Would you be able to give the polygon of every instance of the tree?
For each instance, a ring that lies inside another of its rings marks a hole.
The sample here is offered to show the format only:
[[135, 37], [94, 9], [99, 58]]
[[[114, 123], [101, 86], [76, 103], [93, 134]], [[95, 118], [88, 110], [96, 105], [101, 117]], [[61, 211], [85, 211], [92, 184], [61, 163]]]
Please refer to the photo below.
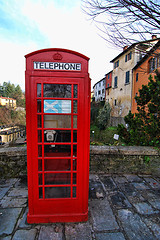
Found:
[[139, 92], [139, 96], [136, 96], [135, 98], [137, 102], [137, 107], [138, 113], [132, 114], [131, 112], [125, 117], [125, 121], [128, 126], [128, 129], [121, 125], [118, 126], [118, 131], [121, 139], [128, 144], [135, 145], [139, 145], [156, 146], [160, 147], [160, 92], [160, 75], [157, 71], [154, 79], [154, 81], [152, 76], [150, 74], [148, 85], [143, 85], [141, 90], [140, 88]]
[[100, 109], [99, 112], [97, 119], [99, 128], [102, 130], [104, 130], [107, 126], [109, 122], [110, 116], [111, 108], [109, 104], [110, 103], [105, 103], [105, 106], [104, 104], [103, 108]]
[[82, 7], [85, 12], [98, 24], [102, 27], [99, 27], [103, 34], [105, 40], [111, 44], [117, 47], [123, 47], [127, 45], [130, 45], [138, 41], [142, 41], [146, 40], [150, 36], [155, 34], [155, 35], [159, 34], [160, 30], [160, 3], [156, 0], [82, 0], [83, 4]]
[[21, 107], [25, 107], [25, 98], [20, 86], [18, 84], [15, 88], [15, 85], [10, 83], [11, 82], [6, 83], [8, 82], [4, 82], [0, 92], [3, 97], [7, 97], [16, 99], [17, 103], [17, 106]]

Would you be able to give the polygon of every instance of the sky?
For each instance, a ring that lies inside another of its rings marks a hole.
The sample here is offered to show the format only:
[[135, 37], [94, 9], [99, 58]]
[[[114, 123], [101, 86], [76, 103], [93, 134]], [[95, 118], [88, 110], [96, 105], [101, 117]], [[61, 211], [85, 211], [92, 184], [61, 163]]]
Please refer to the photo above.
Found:
[[48, 48], [62, 48], [77, 51], [90, 58], [89, 65], [89, 70], [92, 86], [104, 77], [113, 67], [110, 61], [119, 54], [119, 50], [117, 50], [107, 44], [104, 39], [100, 37], [100, 32], [96, 27], [94, 23], [82, 10], [82, 4], [81, 0], [0, 0], [0, 82], [1, 86], [5, 82], [10, 82], [16, 85], [19, 84], [23, 91], [25, 91], [25, 55], [36, 50]]

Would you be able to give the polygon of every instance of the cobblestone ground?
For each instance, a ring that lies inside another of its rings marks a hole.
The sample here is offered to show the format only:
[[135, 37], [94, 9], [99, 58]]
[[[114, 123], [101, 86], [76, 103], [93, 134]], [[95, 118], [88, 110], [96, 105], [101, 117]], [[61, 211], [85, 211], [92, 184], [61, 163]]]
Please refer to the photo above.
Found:
[[0, 239], [7, 240], [79, 240], [151, 240], [160, 239], [160, 178], [156, 178], [152, 176], [128, 175], [118, 176], [120, 175], [90, 175], [89, 204], [89, 220], [85, 223], [71, 223], [43, 224], [31, 225], [26, 223], [27, 209], [27, 187], [26, 180], [18, 179], [0, 180]]

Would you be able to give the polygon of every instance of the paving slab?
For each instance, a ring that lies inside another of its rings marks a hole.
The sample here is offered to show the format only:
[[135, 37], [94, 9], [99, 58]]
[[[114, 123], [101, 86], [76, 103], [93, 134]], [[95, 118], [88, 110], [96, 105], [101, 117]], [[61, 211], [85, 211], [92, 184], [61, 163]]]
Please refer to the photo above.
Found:
[[107, 199], [106, 198], [102, 200], [96, 200], [90, 201], [90, 207], [91, 215], [93, 219], [93, 226], [94, 230], [98, 231], [113, 230], [119, 229], [119, 227], [117, 223], [114, 214], [113, 216], [113, 212]]
[[28, 224], [27, 221], [27, 217], [28, 209], [27, 207], [23, 214], [21, 218], [19, 219], [18, 223], [18, 227], [21, 228], [22, 228], [26, 229], [27, 227], [27, 229], [32, 227], [34, 225], [32, 224]]
[[11, 178], [9, 179], [0, 179], [0, 187], [10, 187], [18, 181], [18, 179], [16, 178]]
[[143, 191], [141, 191], [142, 196], [149, 201], [150, 200], [160, 199], [160, 191], [155, 190], [151, 189], [153, 190]]
[[144, 177], [144, 179], [152, 188], [156, 189], [160, 189], [160, 183], [158, 182], [154, 179], [150, 177]]
[[90, 192], [89, 207], [90, 213], [89, 220], [85, 223], [67, 223], [28, 224], [26, 220], [28, 211], [27, 204], [27, 185], [26, 178], [22, 179], [5, 180], [0, 181], [1, 198], [0, 201], [0, 240], [46, 240], [95, 240], [145, 240], [160, 239], [160, 196], [159, 181], [154, 177], [148, 175], [144, 176], [140, 176], [127, 174], [118, 176], [105, 174], [96, 175], [92, 174], [90, 177]]
[[14, 188], [10, 189], [10, 190], [8, 194], [8, 196], [13, 197], [24, 197], [24, 198], [28, 197], [28, 192], [27, 188]]
[[82, 239], [87, 240], [91, 240], [92, 238], [92, 229], [90, 224], [88, 223], [90, 222], [85, 222], [87, 223], [70, 224], [66, 224], [65, 229], [65, 234], [66, 240], [78, 240]]
[[149, 218], [143, 218], [143, 220], [146, 224], [152, 231], [157, 239], [160, 239], [160, 217], [155, 218], [153, 217]]
[[106, 190], [111, 191], [117, 191], [118, 189], [116, 184], [113, 180], [111, 176], [105, 175], [100, 175], [100, 178], [104, 185], [106, 189]]
[[122, 176], [114, 176], [113, 178], [116, 182], [117, 183], [127, 183], [128, 181], [126, 177]]
[[9, 191], [10, 187], [1, 187], [0, 190], [0, 199], [2, 199], [8, 191]]
[[115, 192], [111, 194], [110, 193], [109, 198], [110, 200], [113, 206], [113, 207], [118, 208], [129, 208], [133, 207], [131, 205], [125, 196], [122, 192]]
[[141, 192], [136, 189], [132, 184], [133, 183], [127, 183], [129, 184], [124, 183], [126, 184], [121, 184], [119, 185], [121, 190], [122, 190], [125, 195], [129, 200], [131, 202], [140, 202], [145, 200], [141, 194]]
[[141, 183], [140, 183], [135, 182], [131, 184], [137, 189], [140, 190], [146, 190], [150, 189], [149, 186], [148, 186], [144, 183], [143, 182]]
[[21, 239], [28, 240], [35, 240], [36, 234], [37, 234], [37, 230], [35, 229], [31, 229], [29, 230], [17, 230], [14, 235], [12, 239], [13, 240], [23, 240]]
[[6, 237], [0, 237], [0, 240], [11, 240], [12, 236], [8, 236]]
[[129, 182], [142, 182], [143, 180], [143, 179], [136, 175], [134, 175], [124, 174], [124, 175]]
[[121, 209], [123, 210], [118, 210], [118, 216], [127, 235], [129, 239], [130, 240], [155, 240], [155, 238], [146, 225], [141, 219], [138, 215], [139, 214], [135, 214], [130, 211], [126, 209]]
[[133, 204], [136, 209], [138, 213], [144, 215], [142, 214], [146, 215], [157, 214], [160, 212], [158, 211], [153, 209], [152, 206], [151, 206], [147, 203], [143, 202], [141, 203], [135, 203], [137, 204], [133, 203]]
[[43, 226], [40, 228], [40, 232], [39, 235], [38, 240], [63, 240], [63, 228], [62, 224], [53, 224], [49, 226]]
[[149, 203], [156, 209], [160, 210], [160, 200], [150, 200]]
[[22, 209], [20, 208], [7, 208], [5, 209], [0, 209], [0, 235], [7, 234], [8, 234], [8, 235], [12, 233], [15, 226], [18, 218]]
[[0, 199], [0, 207], [5, 208], [20, 207], [25, 207], [27, 204], [27, 198], [16, 198], [5, 196], [4, 197], [1, 201]]
[[95, 234], [96, 238], [96, 240], [125, 240], [124, 235], [122, 233], [118, 232], [119, 233], [97, 233]]

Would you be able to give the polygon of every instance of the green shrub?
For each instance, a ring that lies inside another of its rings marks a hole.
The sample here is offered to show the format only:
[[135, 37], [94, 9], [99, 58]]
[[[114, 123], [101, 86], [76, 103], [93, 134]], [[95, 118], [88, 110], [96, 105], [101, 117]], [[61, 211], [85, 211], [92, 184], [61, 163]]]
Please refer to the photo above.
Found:
[[154, 81], [151, 75], [149, 79], [148, 85], [143, 85], [141, 90], [140, 88], [139, 92], [139, 96], [136, 96], [135, 98], [137, 102], [137, 107], [138, 113], [132, 114], [130, 111], [129, 113], [124, 119], [126, 123], [127, 125], [128, 123], [128, 129], [121, 125], [118, 126], [118, 132], [120, 136], [122, 141], [129, 145], [134, 145], [153, 146], [160, 147], [160, 73], [159, 75], [157, 71]]

